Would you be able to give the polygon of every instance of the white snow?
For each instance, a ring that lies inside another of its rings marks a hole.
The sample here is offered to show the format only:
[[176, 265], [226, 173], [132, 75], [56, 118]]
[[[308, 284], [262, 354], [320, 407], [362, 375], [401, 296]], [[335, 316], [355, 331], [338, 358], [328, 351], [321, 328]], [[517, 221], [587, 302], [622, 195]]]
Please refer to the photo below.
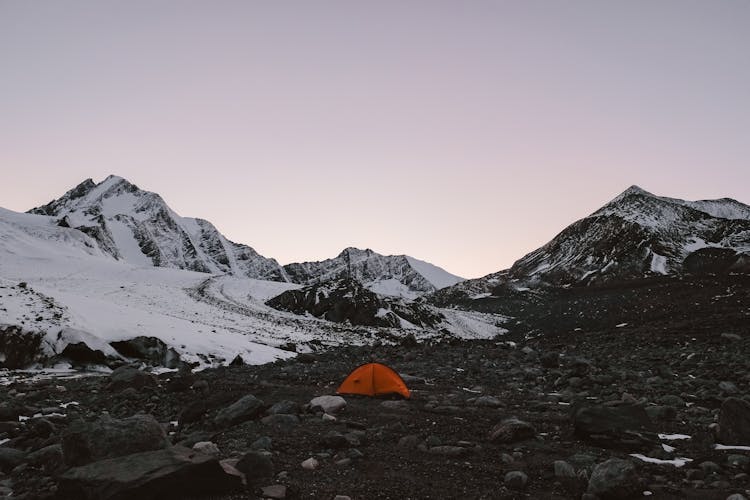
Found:
[[652, 251], [652, 258], [650, 266], [650, 270], [653, 272], [665, 275], [668, 274], [667, 267], [667, 258]]
[[10, 441], [10, 438], [6, 438], [4, 439], [0, 439], [0, 446], [1, 446], [6, 443]]
[[750, 446], [732, 445], [715, 444], [713, 449], [720, 450], [735, 450], [750, 451]]
[[658, 434], [658, 438], [662, 440], [680, 440], [691, 439], [691, 436], [683, 434]]
[[686, 464], [693, 461], [693, 459], [681, 457], [669, 460], [665, 460], [656, 458], [649, 457], [641, 454], [635, 453], [637, 454], [629, 454], [633, 457], [648, 463], [652, 463], [662, 465], [672, 465], [676, 467], [682, 467]]
[[465, 281], [465, 279], [450, 273], [441, 268], [427, 262], [409, 256], [405, 256], [407, 260], [412, 267], [437, 289], [441, 289]]
[[408, 299], [414, 299], [420, 296], [421, 294], [412, 290], [406, 285], [395, 278], [386, 279], [374, 281], [366, 284], [367, 288], [379, 295], [400, 297]]
[[486, 298], [491, 296], [492, 294], [489, 292], [486, 292], [482, 293], [476, 294], [470, 297], [470, 299], [475, 300]]
[[669, 453], [671, 453], [675, 451], [676, 449], [675, 447], [665, 444], [662, 443], [662, 446], [663, 450]]
[[[230, 361], [239, 353], [247, 363], [264, 363], [295, 355], [278, 347], [292, 341], [303, 351], [313, 339], [324, 346], [342, 343], [361, 344], [377, 340], [380, 329], [348, 326], [275, 310], [264, 304], [268, 299], [299, 285], [250, 279], [235, 276], [203, 273], [133, 263], [131, 258], [120, 262], [101, 251], [94, 240], [78, 230], [58, 227], [51, 217], [17, 213], [0, 208], [0, 325], [18, 325], [26, 332], [39, 332], [44, 335], [42, 346], [47, 355], [58, 353], [69, 343], [84, 341], [91, 347], [115, 356], [109, 342], [141, 336], [157, 337], [172, 347], [187, 361], [197, 361], [203, 367]], [[461, 338], [491, 338], [506, 331], [500, 325], [505, 319], [500, 316], [445, 310], [446, 321], [434, 329], [422, 329], [403, 321], [403, 326], [412, 330], [419, 339], [435, 337], [443, 327]], [[135, 239], [123, 244], [130, 230], [124, 222], [114, 232], [122, 253], [135, 252]], [[0, 376], [0, 384], [16, 375]], [[27, 288], [19, 287], [18, 282], [28, 282]]]
[[144, 266], [153, 266], [153, 262], [142, 251], [135, 238], [131, 229], [124, 223], [116, 219], [113, 219], [107, 223], [114, 241], [122, 257], [127, 261], [135, 265]]

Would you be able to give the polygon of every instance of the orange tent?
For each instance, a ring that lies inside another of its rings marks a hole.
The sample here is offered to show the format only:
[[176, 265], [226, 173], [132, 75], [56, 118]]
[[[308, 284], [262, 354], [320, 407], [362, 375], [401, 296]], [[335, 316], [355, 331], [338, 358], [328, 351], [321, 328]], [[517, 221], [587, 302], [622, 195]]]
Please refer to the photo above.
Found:
[[368, 363], [357, 368], [350, 373], [336, 391], [340, 394], [358, 394], [362, 395], [375, 396], [391, 394], [399, 394], [406, 398], [410, 398], [410, 392], [403, 380], [394, 370], [387, 366], [379, 363]]

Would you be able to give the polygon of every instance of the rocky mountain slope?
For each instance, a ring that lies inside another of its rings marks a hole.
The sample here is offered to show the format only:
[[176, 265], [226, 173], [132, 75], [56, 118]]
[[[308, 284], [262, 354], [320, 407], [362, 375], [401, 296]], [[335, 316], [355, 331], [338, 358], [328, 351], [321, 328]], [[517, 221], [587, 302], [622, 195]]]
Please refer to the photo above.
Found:
[[228, 241], [208, 220], [181, 217], [171, 210], [158, 194], [142, 190], [123, 178], [111, 175], [97, 185], [89, 178], [66, 193], [62, 197], [43, 206], [32, 209], [30, 213], [55, 217], [59, 226], [75, 228], [95, 239], [102, 250], [116, 259], [139, 265], [164, 267], [211, 273], [225, 273], [259, 279], [279, 281], [288, 281], [282, 267], [273, 259], [263, 257], [249, 246]]
[[613, 281], [622, 281], [657, 275], [678, 275], [683, 273], [750, 272], [750, 207], [732, 199], [688, 201], [654, 195], [636, 186], [632, 186], [594, 213], [570, 225], [545, 245], [516, 261], [510, 269], [448, 288], [437, 294], [444, 299], [451, 296], [475, 296], [490, 292], [499, 286], [509, 289], [523, 291], [541, 286], [574, 286]]
[[463, 279], [429, 263], [404, 255], [385, 256], [368, 249], [346, 248], [337, 257], [322, 261], [287, 264], [283, 267], [291, 282], [308, 285], [322, 282], [335, 278], [343, 278], [356, 279], [374, 292], [383, 295], [412, 298], [450, 286], [463, 281]]
[[339, 278], [307, 286], [301, 289], [289, 290], [269, 300], [266, 304], [274, 308], [299, 314], [308, 314], [334, 322], [358, 325], [376, 326], [409, 329], [438, 326], [444, 318], [435, 308], [413, 301], [407, 301], [394, 297], [383, 297], [373, 292], [355, 279]]
[[136, 265], [175, 268], [207, 273], [224, 273], [236, 276], [308, 285], [342, 277], [357, 279], [374, 292], [383, 295], [413, 298], [458, 283], [463, 279], [429, 263], [405, 255], [385, 256], [368, 249], [347, 248], [334, 258], [318, 262], [293, 263], [282, 267], [274, 259], [261, 256], [251, 247], [228, 240], [209, 221], [178, 216], [164, 201], [160, 195], [143, 190], [123, 178], [112, 175], [97, 184], [89, 178], [54, 201], [33, 209], [29, 213], [53, 217], [59, 226], [77, 229], [94, 239], [101, 250], [116, 259]]

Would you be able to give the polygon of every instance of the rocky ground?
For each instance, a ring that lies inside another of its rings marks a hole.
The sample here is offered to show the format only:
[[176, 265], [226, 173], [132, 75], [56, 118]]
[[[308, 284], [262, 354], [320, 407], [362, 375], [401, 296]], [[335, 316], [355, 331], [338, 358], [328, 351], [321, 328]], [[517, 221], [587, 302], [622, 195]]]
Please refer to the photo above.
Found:
[[[628, 289], [568, 290], [551, 299], [525, 300], [526, 315], [517, 306], [510, 334], [491, 341], [462, 341], [418, 344], [408, 337], [400, 345], [339, 348], [260, 366], [232, 366], [193, 373], [187, 368], [156, 376], [126, 365], [109, 375], [41, 380], [18, 379], [0, 389], [0, 498], [290, 498], [352, 499], [461, 498], [688, 498], [741, 500], [750, 490], [750, 300], [746, 277], [722, 280], [646, 280]], [[386, 363], [401, 373], [413, 393], [409, 400], [335, 396], [336, 387], [354, 367], [373, 359]]]
[[[279, 498], [463, 498], [582, 498], [628, 498], [646, 495], [656, 498], [724, 498], [750, 489], [750, 450], [716, 450], [715, 443], [750, 445], [749, 335], [675, 336], [670, 344], [650, 345], [649, 332], [622, 328], [610, 332], [607, 349], [587, 337], [577, 346], [533, 340], [514, 345], [504, 340], [341, 349], [262, 366], [234, 366], [197, 373], [167, 373], [157, 377], [125, 367], [110, 376], [14, 383], [4, 388], [0, 408], [0, 493], [13, 498], [161, 498], [165, 496], [232, 499], [262, 497]], [[392, 366], [404, 376], [414, 395], [408, 400], [344, 397], [344, 407], [323, 409], [327, 402], [310, 404], [314, 397], [332, 395], [350, 369], [374, 357]], [[660, 464], [643, 461], [632, 454], [668, 461]], [[164, 432], [173, 446], [166, 457]], [[226, 473], [244, 471], [244, 479]], [[142, 471], [132, 463], [147, 464]]]

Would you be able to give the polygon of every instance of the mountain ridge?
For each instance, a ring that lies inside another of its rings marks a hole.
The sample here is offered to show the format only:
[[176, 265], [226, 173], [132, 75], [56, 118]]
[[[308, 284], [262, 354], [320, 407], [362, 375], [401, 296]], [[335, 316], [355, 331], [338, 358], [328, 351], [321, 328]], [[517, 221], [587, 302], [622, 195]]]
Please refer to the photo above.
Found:
[[143, 190], [123, 177], [110, 175], [98, 184], [89, 177], [58, 198], [44, 205], [30, 209], [28, 213], [53, 217], [58, 225], [77, 229], [93, 238], [104, 252], [116, 259], [139, 265], [176, 268], [209, 273], [222, 273], [258, 279], [287, 282], [305, 285], [348, 276], [358, 279], [375, 293], [412, 298], [458, 283], [464, 279], [427, 262], [405, 255], [381, 255], [369, 249], [345, 248], [339, 255], [330, 259], [281, 265], [274, 259], [261, 256], [250, 246], [233, 242], [222, 235], [213, 224], [204, 219], [178, 216], [158, 193]]

